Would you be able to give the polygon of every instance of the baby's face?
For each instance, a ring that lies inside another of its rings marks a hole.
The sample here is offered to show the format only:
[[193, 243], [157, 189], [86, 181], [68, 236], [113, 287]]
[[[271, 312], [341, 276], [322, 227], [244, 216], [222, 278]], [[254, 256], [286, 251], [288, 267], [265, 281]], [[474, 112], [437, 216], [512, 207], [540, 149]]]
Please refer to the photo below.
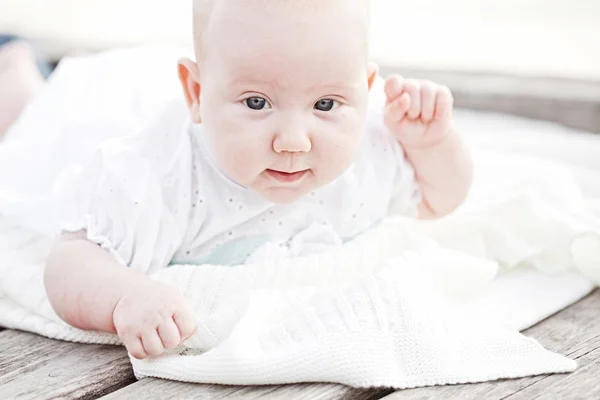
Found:
[[205, 36], [202, 60], [199, 60], [200, 82], [200, 116], [217, 164], [226, 175], [241, 185], [253, 189], [274, 203], [290, 203], [315, 189], [333, 181], [350, 166], [358, 150], [366, 116], [369, 81], [376, 74], [367, 67], [367, 26], [359, 16], [339, 11], [343, 5], [329, 9], [297, 9], [287, 6], [267, 9], [251, 6], [251, 2], [223, 1], [215, 10]]

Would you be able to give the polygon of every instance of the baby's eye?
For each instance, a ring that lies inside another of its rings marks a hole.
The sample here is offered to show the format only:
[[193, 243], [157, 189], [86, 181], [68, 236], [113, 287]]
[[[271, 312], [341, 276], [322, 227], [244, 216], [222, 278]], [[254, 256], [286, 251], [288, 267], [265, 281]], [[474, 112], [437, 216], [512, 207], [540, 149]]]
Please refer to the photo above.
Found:
[[334, 100], [330, 99], [322, 99], [315, 103], [314, 109], [315, 107], [315, 109], [320, 111], [327, 112], [331, 111], [336, 108], [339, 107], [340, 103]]
[[270, 105], [267, 100], [261, 97], [251, 97], [245, 100], [244, 99], [244, 104], [249, 108], [253, 110], [258, 110], [256, 111], [262, 110], [266, 108], [271, 108]]

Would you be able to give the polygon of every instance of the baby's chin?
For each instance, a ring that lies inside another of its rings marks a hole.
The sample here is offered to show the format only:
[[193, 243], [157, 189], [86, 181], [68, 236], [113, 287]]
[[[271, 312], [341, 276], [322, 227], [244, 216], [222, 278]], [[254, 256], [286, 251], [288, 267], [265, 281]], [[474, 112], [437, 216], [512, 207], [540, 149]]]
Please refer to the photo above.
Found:
[[284, 205], [293, 203], [309, 195], [319, 189], [324, 184], [312, 170], [307, 170], [302, 177], [296, 180], [294, 177], [288, 177], [292, 180], [271, 173], [267, 170], [260, 175], [252, 184], [247, 187], [255, 191], [262, 197], [271, 203]]
[[311, 191], [310, 189], [288, 188], [270, 188], [268, 189], [263, 189], [255, 190], [258, 194], [270, 202], [276, 204], [284, 205], [291, 204], [299, 200], [308, 195]]

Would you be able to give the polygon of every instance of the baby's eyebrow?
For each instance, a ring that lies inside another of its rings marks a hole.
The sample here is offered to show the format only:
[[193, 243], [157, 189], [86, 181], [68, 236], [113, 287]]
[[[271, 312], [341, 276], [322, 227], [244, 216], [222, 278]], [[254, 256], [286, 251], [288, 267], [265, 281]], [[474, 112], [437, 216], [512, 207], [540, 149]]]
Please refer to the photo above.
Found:
[[323, 90], [335, 92], [344, 92], [353, 91], [357, 89], [359, 85], [356, 83], [352, 83], [346, 82], [348, 83], [326, 83], [316, 84], [309, 89], [312, 91], [323, 91]]
[[[315, 82], [314, 84], [301, 89], [304, 92], [313, 94], [317, 93], [322, 95], [324, 91], [328, 94], [343, 93], [353, 92], [360, 88], [360, 84], [356, 82]], [[293, 86], [293, 81], [288, 81], [282, 82], [275, 80], [262, 79], [259, 77], [252, 75], [239, 75], [231, 78], [229, 82], [230, 86], [242, 86], [265, 87], [272, 89], [283, 88]]]
[[230, 84], [235, 86], [242, 85], [246, 85], [267, 86], [272, 87], [277, 86], [275, 82], [263, 79], [258, 78], [254, 76], [237, 76], [230, 79]]

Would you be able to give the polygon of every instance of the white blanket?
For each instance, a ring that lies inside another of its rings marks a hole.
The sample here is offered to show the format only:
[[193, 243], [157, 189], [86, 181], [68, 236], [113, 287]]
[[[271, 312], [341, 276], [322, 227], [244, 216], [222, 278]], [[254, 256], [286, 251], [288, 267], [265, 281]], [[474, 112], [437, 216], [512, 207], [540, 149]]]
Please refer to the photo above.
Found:
[[[459, 125], [475, 147], [477, 172], [475, 189], [466, 205], [454, 217], [431, 223], [392, 218], [357, 240], [320, 256], [235, 267], [209, 266], [180, 266], [161, 270], [153, 278], [178, 288], [193, 304], [200, 326], [199, 332], [177, 351], [154, 360], [132, 361], [137, 377], [150, 376], [193, 382], [232, 384], [273, 384], [310, 381], [342, 383], [358, 387], [386, 386], [398, 388], [480, 381], [575, 370], [575, 362], [543, 349], [538, 343], [517, 333], [586, 295], [600, 279], [600, 164], [600, 139], [547, 124], [496, 116], [461, 112], [457, 117]], [[47, 230], [49, 217], [41, 212], [51, 192], [51, 184], [41, 185], [42, 179], [15, 184], [20, 179], [41, 175], [45, 181], [53, 176], [52, 168], [32, 170], [31, 156], [47, 157], [35, 140], [50, 144], [60, 133], [48, 129], [47, 137], [23, 129], [28, 123], [20, 121], [0, 149], [0, 325], [35, 332], [52, 338], [89, 343], [118, 343], [116, 336], [79, 331], [64, 324], [53, 312], [43, 291], [43, 262], [53, 239]], [[113, 53], [72, 62], [58, 73], [46, 94], [24, 114], [43, 118], [44, 101], [62, 102], [112, 115], [130, 111], [149, 116], [162, 95], [176, 91], [165, 83], [163, 92], [147, 85], [144, 80], [166, 70], [172, 51], [160, 58], [154, 53], [129, 51]], [[514, 152], [567, 161], [571, 169], [543, 159], [516, 156]], [[75, 86], [86, 88], [94, 95], [64, 89]], [[126, 73], [143, 65], [144, 77]], [[99, 81], [104, 83], [99, 92], [89, 88]], [[140, 112], [139, 98], [144, 98], [145, 112]], [[119, 104], [101, 102], [116, 96]]]

